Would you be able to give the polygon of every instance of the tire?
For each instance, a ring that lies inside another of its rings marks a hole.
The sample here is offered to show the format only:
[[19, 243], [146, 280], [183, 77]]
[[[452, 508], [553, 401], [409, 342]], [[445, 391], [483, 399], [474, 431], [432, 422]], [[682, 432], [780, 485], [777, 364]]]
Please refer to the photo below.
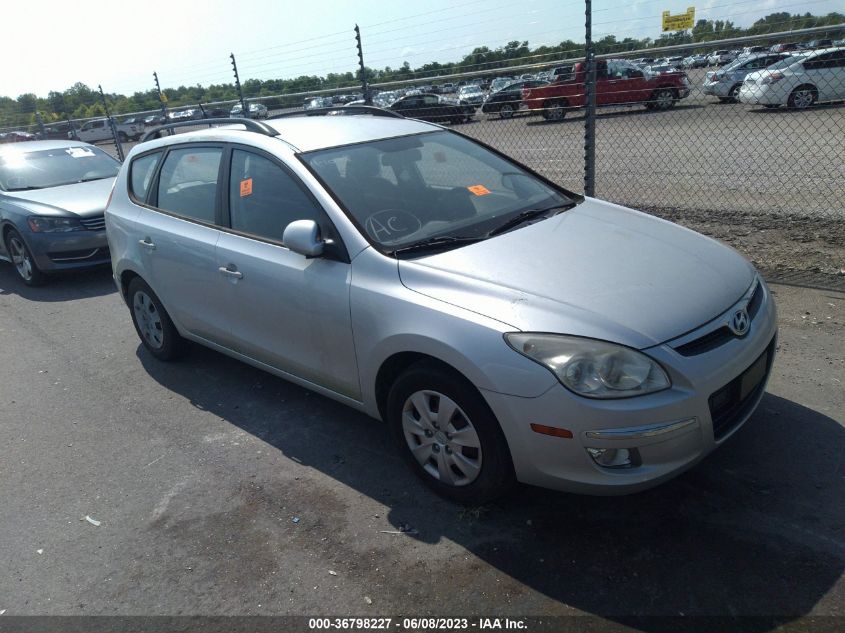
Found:
[[734, 103], [737, 103], [739, 100], [739, 94], [741, 87], [742, 83], [736, 83], [731, 89], [728, 96], [727, 101]]
[[787, 105], [791, 108], [796, 109], [806, 109], [815, 105], [818, 98], [818, 93], [815, 87], [810, 85], [802, 85], [793, 90], [788, 99]]
[[544, 103], [542, 113], [543, 118], [549, 121], [563, 121], [566, 115], [566, 108], [569, 103], [565, 100], [552, 100]]
[[513, 117], [516, 111], [514, 107], [509, 103], [504, 103], [500, 108], [498, 114], [501, 119], [509, 119]]
[[44, 285], [48, 279], [46, 274], [39, 269], [26, 243], [18, 231], [11, 227], [6, 233], [5, 238], [5, 247], [15, 269], [22, 281], [29, 286], [37, 286]]
[[671, 109], [675, 104], [677, 100], [677, 96], [675, 90], [667, 88], [656, 89], [649, 102], [653, 110], [665, 111]]
[[124, 132], [120, 131], [122, 132], [118, 132], [118, 139], [122, 142], [126, 143], [129, 139], [128, 135]]
[[157, 296], [152, 290], [147, 283], [137, 276], [131, 281], [127, 292], [128, 302], [133, 324], [140, 339], [145, 348], [156, 358], [163, 361], [173, 360], [183, 353], [187, 343], [179, 334]]
[[[481, 504], [503, 495], [513, 487], [515, 478], [509, 450], [504, 436], [494, 415], [474, 386], [458, 374], [430, 361], [422, 361], [412, 366], [401, 375], [392, 386], [388, 397], [386, 417], [400, 452], [411, 468], [425, 483], [440, 495], [460, 503]], [[451, 411], [448, 421], [439, 420], [440, 415], [446, 416], [445, 410]]]

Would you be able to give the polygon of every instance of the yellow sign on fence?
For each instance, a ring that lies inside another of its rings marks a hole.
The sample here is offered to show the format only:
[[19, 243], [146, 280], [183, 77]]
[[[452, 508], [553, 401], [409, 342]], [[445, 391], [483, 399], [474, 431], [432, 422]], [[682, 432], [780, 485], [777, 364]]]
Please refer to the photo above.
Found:
[[662, 12], [662, 32], [692, 29], [694, 25], [695, 13], [695, 7], [689, 7], [685, 13], [677, 15], [671, 15], [669, 11]]

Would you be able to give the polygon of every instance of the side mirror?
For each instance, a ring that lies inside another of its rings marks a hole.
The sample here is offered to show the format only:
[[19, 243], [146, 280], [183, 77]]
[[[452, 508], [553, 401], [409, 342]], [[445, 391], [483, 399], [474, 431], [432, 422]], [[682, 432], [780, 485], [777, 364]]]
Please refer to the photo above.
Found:
[[629, 69], [627, 73], [628, 77], [631, 78], [640, 78], [644, 77], [644, 73], [642, 71], [634, 69]]
[[318, 257], [322, 255], [325, 244], [325, 241], [321, 239], [319, 227], [315, 221], [302, 219], [289, 223], [283, 233], [283, 245], [294, 252], [302, 255], [308, 258]]

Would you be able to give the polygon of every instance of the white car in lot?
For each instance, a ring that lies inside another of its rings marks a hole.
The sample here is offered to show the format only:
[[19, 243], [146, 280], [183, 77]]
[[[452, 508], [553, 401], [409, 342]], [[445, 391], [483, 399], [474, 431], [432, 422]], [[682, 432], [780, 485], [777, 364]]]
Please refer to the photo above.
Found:
[[766, 69], [747, 75], [740, 89], [738, 97], [741, 103], [771, 107], [786, 105], [792, 108], [804, 109], [821, 102], [845, 99], [845, 47], [825, 49], [805, 54], [791, 56]]

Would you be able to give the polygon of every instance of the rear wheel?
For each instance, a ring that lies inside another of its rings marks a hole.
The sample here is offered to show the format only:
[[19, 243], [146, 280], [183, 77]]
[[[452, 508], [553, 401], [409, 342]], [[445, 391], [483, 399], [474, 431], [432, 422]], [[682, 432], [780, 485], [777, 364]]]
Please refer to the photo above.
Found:
[[797, 87], [790, 95], [788, 101], [789, 108], [804, 109], [811, 107], [816, 103], [818, 96], [817, 90], [813, 86], [805, 85]]
[[513, 105], [509, 103], [506, 103], [501, 106], [499, 110], [499, 114], [500, 118], [504, 119], [508, 119], [513, 117], [515, 113], [515, 109]]
[[25, 284], [32, 286], [36, 286], [43, 285], [47, 280], [46, 274], [39, 269], [28, 247], [18, 231], [10, 228], [6, 234], [5, 242], [6, 250], [16, 271]]
[[439, 494], [459, 502], [480, 504], [502, 495], [510, 489], [515, 481], [507, 443], [494, 415], [476, 389], [463, 377], [432, 362], [424, 361], [414, 365], [399, 377], [392, 387], [388, 399], [386, 417], [402, 456], [418, 476]]
[[140, 278], [137, 277], [130, 282], [128, 290], [128, 301], [134, 326], [144, 346], [152, 355], [160, 360], [166, 361], [176, 358], [184, 350], [185, 342], [179, 334], [157, 296], [152, 290], [149, 285]]
[[542, 115], [546, 120], [553, 121], [561, 121], [565, 118], [567, 102], [564, 100], [556, 100], [552, 101], [548, 101], [544, 103]]
[[732, 87], [729, 93], [728, 97], [728, 101], [733, 102], [738, 102], [740, 89], [742, 84], [738, 83]]

